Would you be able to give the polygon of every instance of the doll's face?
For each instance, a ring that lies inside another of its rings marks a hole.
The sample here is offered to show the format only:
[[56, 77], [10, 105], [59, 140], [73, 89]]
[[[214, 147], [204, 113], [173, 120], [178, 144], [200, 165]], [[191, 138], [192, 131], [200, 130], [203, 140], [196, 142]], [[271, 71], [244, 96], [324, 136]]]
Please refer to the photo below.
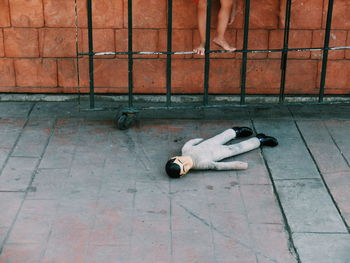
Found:
[[180, 174], [181, 176], [187, 174], [189, 170], [193, 167], [193, 162], [191, 157], [187, 156], [176, 156], [172, 158], [176, 159], [173, 162], [180, 166], [181, 171], [180, 169]]

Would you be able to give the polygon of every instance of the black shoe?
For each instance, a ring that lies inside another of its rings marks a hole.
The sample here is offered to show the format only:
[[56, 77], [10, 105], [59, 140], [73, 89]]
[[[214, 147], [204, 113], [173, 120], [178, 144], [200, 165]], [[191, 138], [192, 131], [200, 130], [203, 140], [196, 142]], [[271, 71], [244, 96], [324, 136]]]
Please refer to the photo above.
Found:
[[252, 129], [248, 127], [232, 127], [232, 128], [236, 133], [236, 137], [239, 138], [251, 136], [253, 133]]
[[267, 146], [274, 147], [278, 145], [278, 142], [276, 138], [269, 136], [264, 135], [266, 134], [261, 133], [259, 134], [256, 135], [256, 136], [259, 140], [261, 144], [261, 146]]

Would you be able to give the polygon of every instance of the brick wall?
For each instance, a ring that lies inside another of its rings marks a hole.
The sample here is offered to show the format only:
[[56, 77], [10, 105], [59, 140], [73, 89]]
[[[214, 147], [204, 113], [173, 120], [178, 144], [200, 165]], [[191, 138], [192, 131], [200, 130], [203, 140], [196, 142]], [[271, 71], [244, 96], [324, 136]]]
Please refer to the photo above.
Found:
[[[77, 92], [77, 81], [74, 0], [0, 0], [0, 92], [71, 93]], [[95, 51], [127, 51], [127, 0], [94, 0], [94, 43]], [[167, 0], [134, 0], [134, 50], [139, 51], [166, 51]], [[256, 49], [281, 48], [283, 41], [284, 12], [286, 0], [252, 0], [249, 48]], [[324, 31], [328, 0], [294, 0], [291, 24], [290, 47], [318, 47], [323, 45]], [[292, 94], [317, 94], [320, 81], [321, 52], [290, 52], [286, 88], [286, 92]], [[249, 54], [247, 73], [247, 92], [253, 94], [271, 94], [279, 92], [280, 74], [280, 54], [276, 53]], [[210, 78], [210, 93], [239, 93], [241, 58], [241, 54], [212, 54]], [[175, 51], [185, 51], [192, 50], [199, 40], [196, 22], [196, 4], [191, 0], [174, 0], [173, 13], [174, 40], [173, 45]], [[126, 56], [108, 56], [95, 59], [96, 92], [107, 93], [127, 92], [127, 77], [128, 66]], [[165, 56], [156, 56], [135, 56], [134, 67], [134, 78], [135, 92], [158, 93], [165, 92], [165, 81], [166, 61]], [[202, 57], [189, 55], [176, 55], [173, 61], [173, 92], [195, 93], [202, 92], [204, 62]], [[350, 51], [330, 51], [325, 94], [350, 94]], [[331, 46], [350, 46], [350, 0], [335, 0], [333, 26], [331, 37]], [[238, 14], [235, 22], [228, 30], [226, 37], [240, 49], [243, 41], [243, 0], [238, 0]], [[80, 51], [87, 51], [86, 7], [85, 0], [78, 0], [79, 36]], [[81, 91], [87, 91], [88, 83], [88, 64], [86, 58], [80, 58], [79, 63]], [[215, 19], [219, 6], [218, 1], [213, 0], [213, 15]], [[213, 35], [216, 22], [213, 18]]]

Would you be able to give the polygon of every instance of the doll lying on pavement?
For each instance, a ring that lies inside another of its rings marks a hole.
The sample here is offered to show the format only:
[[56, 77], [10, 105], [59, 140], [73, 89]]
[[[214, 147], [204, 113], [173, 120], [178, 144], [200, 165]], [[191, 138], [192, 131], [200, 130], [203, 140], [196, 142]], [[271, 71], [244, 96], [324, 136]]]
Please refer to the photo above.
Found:
[[242, 170], [248, 168], [248, 163], [238, 161], [226, 162], [220, 162], [220, 160], [247, 152], [262, 146], [267, 146], [274, 147], [278, 145], [278, 141], [274, 138], [261, 133], [252, 138], [246, 140], [239, 143], [229, 145], [225, 145], [226, 143], [235, 138], [241, 138], [251, 136], [253, 133], [252, 129], [245, 127], [233, 127], [209, 139], [205, 140], [201, 138], [193, 139], [185, 143], [182, 149], [182, 155], [173, 157], [166, 164], [165, 168], [168, 175], [173, 178], [178, 178], [188, 173], [190, 169], [207, 170], [211, 169], [214, 170]]

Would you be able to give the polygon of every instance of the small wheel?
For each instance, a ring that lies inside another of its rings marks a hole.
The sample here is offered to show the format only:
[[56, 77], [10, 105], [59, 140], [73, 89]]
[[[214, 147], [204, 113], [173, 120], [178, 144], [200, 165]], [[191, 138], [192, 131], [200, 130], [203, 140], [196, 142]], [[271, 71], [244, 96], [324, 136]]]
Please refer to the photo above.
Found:
[[125, 130], [129, 128], [134, 120], [135, 120], [136, 116], [135, 114], [122, 113], [120, 116], [117, 116], [116, 124], [119, 130]]
[[127, 129], [128, 127], [126, 125], [127, 116], [126, 114], [122, 114], [117, 120], [116, 124], [117, 124], [118, 129], [123, 130]]

